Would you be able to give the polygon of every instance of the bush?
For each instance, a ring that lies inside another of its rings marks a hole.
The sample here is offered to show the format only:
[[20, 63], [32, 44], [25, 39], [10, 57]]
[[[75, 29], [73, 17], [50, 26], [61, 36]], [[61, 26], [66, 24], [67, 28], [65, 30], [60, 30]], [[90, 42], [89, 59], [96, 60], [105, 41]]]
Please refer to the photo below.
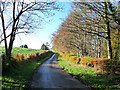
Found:
[[72, 54], [65, 53], [61, 53], [60, 55], [67, 60], [69, 60], [77, 64], [86, 65], [90, 67], [92, 67], [96, 69], [98, 71], [102, 73], [104, 72], [111, 73], [119, 73], [120, 75], [120, 61], [116, 60], [110, 60], [106, 58], [92, 58], [87, 56], [82, 58], [80, 58], [76, 56], [75, 56]]
[[94, 58], [88, 57], [83, 57], [82, 59], [81, 57], [80, 64], [85, 65], [91, 66], [91, 60]]
[[95, 58], [94, 59], [90, 59], [87, 65], [91, 67], [93, 67], [97, 70], [101, 70], [99, 71], [103, 70], [103, 66], [107, 64], [108, 60], [109, 59], [105, 59]]
[[31, 53], [33, 54], [29, 54], [28, 57], [30, 59], [32, 59], [36, 57], [35, 54]]
[[80, 60], [80, 58], [76, 56], [71, 56], [70, 59], [71, 61], [77, 64], [79, 64]]
[[119, 72], [120, 74], [120, 61], [112, 59], [110, 59], [105, 65], [104, 63], [103, 70], [104, 71], [105, 71], [110, 74], [110, 73], [114, 74]]
[[26, 58], [25, 57], [23, 54], [19, 53], [18, 53], [14, 56], [12, 57], [18, 61], [22, 61]]
[[41, 53], [39, 52], [34, 53], [27, 55], [26, 56], [21, 53], [18, 53], [14, 55], [16, 56], [12, 56], [11, 59], [12, 60], [8, 60], [6, 56], [3, 54], [2, 57], [2, 61], [3, 71], [9, 70], [10, 68], [15, 67], [16, 67], [16, 66], [21, 64], [21, 62], [25, 63], [33, 61], [39, 61], [43, 59], [49, 55], [49, 54], [53, 54], [53, 52], [51, 51], [45, 51]]
[[100, 70], [102, 73], [103, 69], [103, 66], [106, 65], [107, 65], [108, 59], [95, 58], [87, 57], [83, 57], [82, 59], [81, 57], [80, 64], [85, 65], [92, 67], [93, 67], [97, 70]]
[[3, 53], [2, 58], [2, 71], [3, 73], [9, 70], [10, 68], [15, 67], [18, 65], [16, 61], [17, 60], [12, 57], [11, 56], [11, 60], [8, 60], [8, 59]]

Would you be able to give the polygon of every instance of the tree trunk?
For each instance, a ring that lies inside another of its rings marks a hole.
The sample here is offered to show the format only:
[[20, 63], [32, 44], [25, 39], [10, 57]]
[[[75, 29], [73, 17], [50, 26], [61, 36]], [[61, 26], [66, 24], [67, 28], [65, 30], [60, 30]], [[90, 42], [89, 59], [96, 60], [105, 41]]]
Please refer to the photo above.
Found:
[[107, 45], [107, 49], [108, 47], [107, 51], [108, 49], [108, 58], [112, 59], [113, 58], [112, 55], [112, 51], [111, 40], [110, 29], [109, 20], [107, 7], [107, 3], [105, 1], [105, 21], [107, 32], [108, 37], [107, 35], [107, 42], [108, 40]]
[[107, 49], [108, 55], [108, 59], [110, 59], [110, 53], [109, 50], [110, 52], [109, 47], [109, 42], [110, 41], [106, 40], [107, 44]]
[[1, 1], [0, 3], [0, 10], [2, 23], [3, 30], [4, 38], [5, 47], [6, 57], [8, 55], [7, 42], [6, 34], [5, 29], [5, 24], [4, 20], [3, 11], [1, 9]]
[[11, 35], [9, 45], [8, 53], [8, 57], [9, 61], [11, 59], [11, 55], [14, 39], [15, 41], [15, 34], [16, 30], [15, 23], [16, 25], [15, 12], [15, 6], [16, 2], [14, 0], [13, 7], [13, 22]]
[[11, 55], [13, 44], [13, 43], [15, 39], [15, 35], [11, 36], [11, 37], [9, 45], [8, 54], [8, 59], [10, 60], [11, 59]]
[[112, 51], [111, 40], [110, 34], [110, 30], [108, 30], [108, 42], [109, 48], [108, 46], [109, 50], [110, 56], [109, 55], [110, 59], [113, 59], [112, 55]]
[[100, 53], [99, 48], [100, 48], [99, 43], [99, 37], [97, 35], [97, 58], [100, 58], [99, 51]]
[[99, 57], [101, 58], [102, 55], [101, 50], [101, 38], [99, 38]]

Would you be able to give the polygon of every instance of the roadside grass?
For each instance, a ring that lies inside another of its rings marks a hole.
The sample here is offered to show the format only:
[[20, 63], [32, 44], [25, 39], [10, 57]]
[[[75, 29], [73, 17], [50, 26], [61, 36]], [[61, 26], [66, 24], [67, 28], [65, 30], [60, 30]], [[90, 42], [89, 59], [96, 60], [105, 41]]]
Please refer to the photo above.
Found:
[[[53, 54], [54, 53], [50, 53], [46, 54], [47, 56], [45, 57], [45, 54], [41, 54], [43, 55], [42, 56], [40, 60], [37, 60], [41, 57], [36, 58], [38, 57], [35, 57], [35, 56], [30, 59], [26, 60], [26, 59], [21, 61], [15, 60], [17, 61], [7, 61], [7, 63], [11, 64], [9, 68], [5, 69], [3, 73], [2, 74], [2, 89], [5, 90], [8, 88], [13, 89], [13, 88], [18, 90], [18, 89], [22, 90], [21, 89], [25, 88], [31, 76], [36, 68], [45, 61], [50, 58]], [[43, 51], [45, 50], [35, 49], [23, 48], [17, 47], [13, 47], [12, 54], [13, 58], [16, 54], [21, 54], [19, 55], [23, 54], [26, 57], [31, 54], [33, 55], [37, 53], [37, 52], [39, 53], [46, 53]], [[0, 55], [4, 54], [5, 52], [5, 48], [1, 46], [0, 47]]]
[[2, 78], [2, 89], [5, 90], [8, 88], [13, 89], [18, 89], [16, 90], [20, 89], [20, 90], [26, 87], [26, 85], [28, 82], [35, 69], [41, 64], [50, 58], [53, 54], [52, 53], [50, 54], [45, 58], [39, 61], [37, 61], [33, 60], [33, 61], [28, 63], [27, 61], [27, 63], [23, 62], [22, 61], [21, 66], [16, 66], [16, 68], [14, 67], [15, 68], [10, 68], [10, 70], [4, 73], [3, 77]]
[[72, 62], [68, 60], [63, 59], [65, 58], [59, 57], [58, 59], [58, 63], [61, 67], [62, 68], [73, 76], [73, 78], [75, 78], [80, 80], [84, 83], [86, 83], [92, 87], [92, 88], [99, 89], [116, 89], [120, 88], [120, 76], [114, 76], [114, 78], [119, 78], [117, 79], [113, 79], [111, 80], [107, 74], [97, 74], [94, 68], [87, 67], [83, 67], [79, 65], [75, 64]]

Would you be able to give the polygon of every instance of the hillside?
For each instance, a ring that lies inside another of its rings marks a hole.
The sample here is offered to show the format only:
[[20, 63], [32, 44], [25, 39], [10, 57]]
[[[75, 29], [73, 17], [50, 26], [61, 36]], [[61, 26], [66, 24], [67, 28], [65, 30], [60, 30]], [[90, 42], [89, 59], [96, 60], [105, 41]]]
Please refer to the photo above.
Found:
[[[17, 47], [13, 47], [12, 54], [13, 56], [18, 53], [21, 53], [25, 55], [31, 54], [37, 52], [41, 52], [45, 50], [37, 49], [33, 49], [25, 48]], [[0, 47], [0, 52], [5, 52], [5, 48], [1, 46]]]

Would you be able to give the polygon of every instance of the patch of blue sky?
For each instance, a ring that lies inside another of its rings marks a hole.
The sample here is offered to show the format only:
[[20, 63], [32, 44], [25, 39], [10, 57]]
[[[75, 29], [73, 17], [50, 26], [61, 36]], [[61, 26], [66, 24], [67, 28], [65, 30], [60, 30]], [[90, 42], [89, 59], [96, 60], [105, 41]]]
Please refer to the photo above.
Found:
[[[39, 26], [37, 27], [40, 27], [35, 30], [34, 31], [33, 29], [34, 33], [26, 35], [22, 34], [17, 35], [14, 45], [16, 47], [18, 47], [22, 44], [27, 44], [29, 48], [40, 49], [41, 45], [44, 43], [49, 42], [50, 45], [51, 43], [50, 47], [52, 47], [51, 40], [52, 35], [59, 27], [63, 21], [63, 19], [67, 18], [68, 14], [69, 15], [71, 8], [72, 10], [71, 6], [71, 2], [58, 2], [60, 6], [61, 4], [63, 9], [61, 10], [63, 11], [56, 11], [58, 10], [50, 11], [50, 15], [51, 13], [55, 14], [55, 15], [47, 17], [43, 15], [40, 11], [38, 14], [43, 18], [44, 18], [42, 23], [41, 20], [39, 18], [35, 17], [33, 18], [35, 19], [39, 22], [40, 20], [40, 24], [38, 24]], [[37, 23], [36, 24], [37, 26]]]

